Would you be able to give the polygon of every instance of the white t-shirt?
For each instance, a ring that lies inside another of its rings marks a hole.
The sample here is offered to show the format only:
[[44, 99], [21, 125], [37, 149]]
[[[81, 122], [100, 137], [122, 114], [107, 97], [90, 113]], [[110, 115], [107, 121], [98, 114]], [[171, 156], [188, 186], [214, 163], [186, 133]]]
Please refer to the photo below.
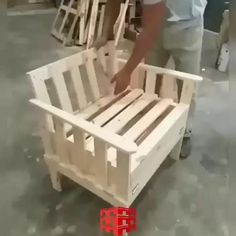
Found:
[[168, 21], [171, 21], [176, 22], [174, 21], [189, 20], [199, 18], [203, 16], [207, 2], [206, 0], [143, 0], [144, 5], [149, 5], [156, 4], [160, 2], [165, 1], [171, 15]]

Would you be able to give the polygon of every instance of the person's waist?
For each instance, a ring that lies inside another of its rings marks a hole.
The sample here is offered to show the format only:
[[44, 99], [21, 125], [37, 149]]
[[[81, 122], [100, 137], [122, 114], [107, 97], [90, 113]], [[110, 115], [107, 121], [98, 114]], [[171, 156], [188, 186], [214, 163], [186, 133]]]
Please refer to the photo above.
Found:
[[200, 16], [190, 18], [188, 19], [189, 18], [183, 19], [176, 19], [172, 18], [172, 17], [167, 19], [166, 24], [166, 26], [179, 25], [179, 27], [193, 27], [202, 26], [203, 24], [203, 17], [202, 15], [198, 15]]

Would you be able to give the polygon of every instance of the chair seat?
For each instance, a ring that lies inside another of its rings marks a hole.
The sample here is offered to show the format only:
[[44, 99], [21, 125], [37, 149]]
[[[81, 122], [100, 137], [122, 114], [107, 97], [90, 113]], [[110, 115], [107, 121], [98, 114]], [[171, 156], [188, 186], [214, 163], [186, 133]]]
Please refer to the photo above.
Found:
[[[165, 118], [177, 105], [172, 99], [161, 99], [155, 94], [150, 94], [144, 93], [144, 91], [140, 89], [135, 89], [133, 90], [129, 90], [116, 96], [112, 95], [102, 98], [89, 106], [81, 112], [76, 114], [76, 116], [81, 117], [89, 121], [102, 127], [110, 132], [118, 134], [134, 142], [139, 146]], [[116, 165], [116, 151], [114, 148], [110, 147], [108, 151], [108, 159], [114, 167]], [[92, 137], [87, 136], [86, 143], [86, 149], [94, 156], [94, 143]], [[136, 158], [132, 158], [132, 169], [136, 167]], [[69, 141], [74, 142], [73, 134], [67, 137]]]

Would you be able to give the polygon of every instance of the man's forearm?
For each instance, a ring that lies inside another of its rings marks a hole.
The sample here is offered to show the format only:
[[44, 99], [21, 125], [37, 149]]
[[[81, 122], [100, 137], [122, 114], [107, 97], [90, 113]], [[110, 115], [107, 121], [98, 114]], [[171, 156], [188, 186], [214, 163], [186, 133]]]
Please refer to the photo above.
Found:
[[120, 11], [120, 7], [122, 0], [108, 0], [106, 4], [105, 10], [105, 14], [103, 27], [102, 36], [110, 40], [114, 39], [114, 33], [113, 31], [114, 25], [118, 17]]
[[167, 10], [167, 9], [164, 4], [165, 3], [161, 3], [156, 6], [144, 6], [143, 11], [143, 30], [137, 39], [135, 45], [133, 52], [130, 58], [124, 68], [124, 70], [128, 73], [132, 73], [133, 71], [141, 61], [151, 49], [152, 48], [156, 38], [159, 36], [164, 22], [166, 18]]

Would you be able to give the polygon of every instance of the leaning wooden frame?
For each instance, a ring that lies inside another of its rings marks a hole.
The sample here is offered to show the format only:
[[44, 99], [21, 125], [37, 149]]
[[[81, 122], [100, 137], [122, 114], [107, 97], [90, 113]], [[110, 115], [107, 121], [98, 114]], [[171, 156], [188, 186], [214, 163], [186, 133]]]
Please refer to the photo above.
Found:
[[[117, 59], [114, 52], [113, 41], [107, 47], [98, 52], [93, 49], [89, 49], [39, 68], [28, 73], [29, 78], [36, 98], [30, 100], [38, 112], [37, 116], [45, 153], [45, 158], [49, 171], [53, 188], [58, 191], [62, 190], [60, 178], [64, 175], [111, 204], [115, 206], [129, 207], [169, 154], [175, 159], [179, 159], [180, 150], [188, 116], [189, 107], [196, 82], [200, 82], [202, 78], [198, 76], [143, 64], [139, 64], [133, 74], [129, 88], [117, 96], [112, 93], [103, 93], [99, 86], [101, 75], [97, 72], [96, 64], [98, 66], [111, 75], [124, 65], [125, 60]], [[179, 102], [175, 102], [171, 99], [158, 96], [155, 92], [156, 79], [159, 74], [183, 80], [182, 94]], [[106, 62], [115, 61], [115, 66], [111, 70]], [[52, 91], [53, 89], [57, 98], [57, 102], [53, 100]], [[83, 75], [87, 73], [87, 80]], [[50, 82], [53, 86], [49, 88]], [[70, 87], [67, 80], [70, 80]], [[81, 72], [83, 67], [85, 71]]]

